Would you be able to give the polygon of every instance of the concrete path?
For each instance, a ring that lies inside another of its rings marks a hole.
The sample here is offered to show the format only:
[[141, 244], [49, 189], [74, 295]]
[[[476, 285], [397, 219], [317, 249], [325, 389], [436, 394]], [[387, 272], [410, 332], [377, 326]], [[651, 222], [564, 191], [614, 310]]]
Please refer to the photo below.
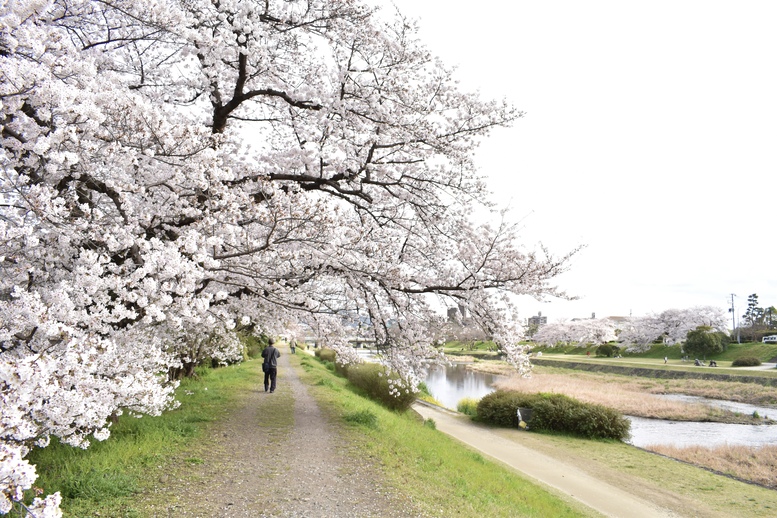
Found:
[[488, 427], [474, 423], [465, 416], [419, 401], [412, 406], [425, 419], [433, 418], [437, 429], [451, 436], [490, 457], [507, 465], [523, 474], [579, 501], [608, 517], [641, 518], [675, 517], [679, 516], [667, 509], [660, 508], [621, 489], [591, 476], [578, 468], [521, 445], [517, 442], [501, 436]]

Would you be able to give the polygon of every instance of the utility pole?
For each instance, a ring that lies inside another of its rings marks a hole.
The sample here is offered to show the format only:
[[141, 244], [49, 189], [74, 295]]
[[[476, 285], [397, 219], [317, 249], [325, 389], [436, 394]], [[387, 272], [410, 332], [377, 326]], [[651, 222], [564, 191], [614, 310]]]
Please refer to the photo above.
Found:
[[737, 343], [741, 343], [740, 338], [740, 334], [739, 330], [736, 325], [735, 309], [734, 304], [734, 298], [735, 294], [731, 293], [731, 308], [728, 310], [731, 312], [732, 316], [732, 329], [736, 331], [737, 333]]

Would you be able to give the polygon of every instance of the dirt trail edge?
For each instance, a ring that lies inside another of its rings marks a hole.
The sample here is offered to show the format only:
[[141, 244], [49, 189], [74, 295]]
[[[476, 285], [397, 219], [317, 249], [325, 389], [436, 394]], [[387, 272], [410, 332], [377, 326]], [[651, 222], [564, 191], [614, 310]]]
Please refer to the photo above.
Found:
[[411, 504], [383, 483], [379, 467], [351, 452], [342, 429], [324, 415], [293, 367], [287, 349], [279, 358], [278, 385], [274, 394], [264, 392], [262, 372], [256, 362], [256, 385], [242, 397], [240, 404], [203, 439], [196, 463], [171, 480], [163, 480], [154, 492], [158, 503], [144, 510], [143, 516], [164, 517], [239, 518], [280, 517], [288, 518], [413, 517], [421, 516]]
[[680, 516], [671, 511], [657, 506], [590, 475], [576, 467], [536, 451], [499, 435], [487, 427], [472, 422], [468, 418], [422, 402], [417, 402], [412, 407], [426, 419], [433, 419], [438, 430], [501, 462], [539, 482], [575, 499], [608, 517], [641, 518], [676, 517]]

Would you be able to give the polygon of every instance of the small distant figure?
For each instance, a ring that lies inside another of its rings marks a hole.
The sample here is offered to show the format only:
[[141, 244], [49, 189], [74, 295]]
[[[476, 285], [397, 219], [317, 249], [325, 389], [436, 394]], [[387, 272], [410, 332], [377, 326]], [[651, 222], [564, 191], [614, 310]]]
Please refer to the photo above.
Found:
[[665, 356], [664, 359], [664, 364], [667, 364], [668, 359], [669, 358]]
[[290, 346], [291, 354], [295, 354], [296, 348], [297, 347], [296, 340], [293, 339], [290, 344]]
[[536, 355], [537, 357], [541, 357], [543, 353], [541, 352], [543, 351], [538, 351]]
[[265, 392], [273, 393], [276, 387], [277, 369], [277, 360], [280, 356], [280, 352], [274, 346], [274, 338], [269, 338], [269, 345], [262, 351], [261, 355], [264, 359], [263, 368], [265, 374], [264, 379], [264, 386]]
[[703, 366], [703, 364], [697, 359], [695, 359], [694, 365], [697, 366]]
[[711, 367], [717, 367], [717, 364], [715, 360], [710, 360], [709, 365]]
[[587, 357], [591, 358], [590, 357], [590, 353], [591, 355], [590, 351], [587, 351]]

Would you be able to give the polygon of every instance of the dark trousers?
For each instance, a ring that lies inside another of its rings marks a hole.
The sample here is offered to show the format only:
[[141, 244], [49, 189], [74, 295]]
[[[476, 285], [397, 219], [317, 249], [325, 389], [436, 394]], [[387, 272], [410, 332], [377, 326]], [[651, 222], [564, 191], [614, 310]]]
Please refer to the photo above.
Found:
[[266, 392], [269, 386], [270, 393], [274, 391], [276, 387], [277, 367], [269, 367], [265, 373], [264, 382], [264, 386]]

